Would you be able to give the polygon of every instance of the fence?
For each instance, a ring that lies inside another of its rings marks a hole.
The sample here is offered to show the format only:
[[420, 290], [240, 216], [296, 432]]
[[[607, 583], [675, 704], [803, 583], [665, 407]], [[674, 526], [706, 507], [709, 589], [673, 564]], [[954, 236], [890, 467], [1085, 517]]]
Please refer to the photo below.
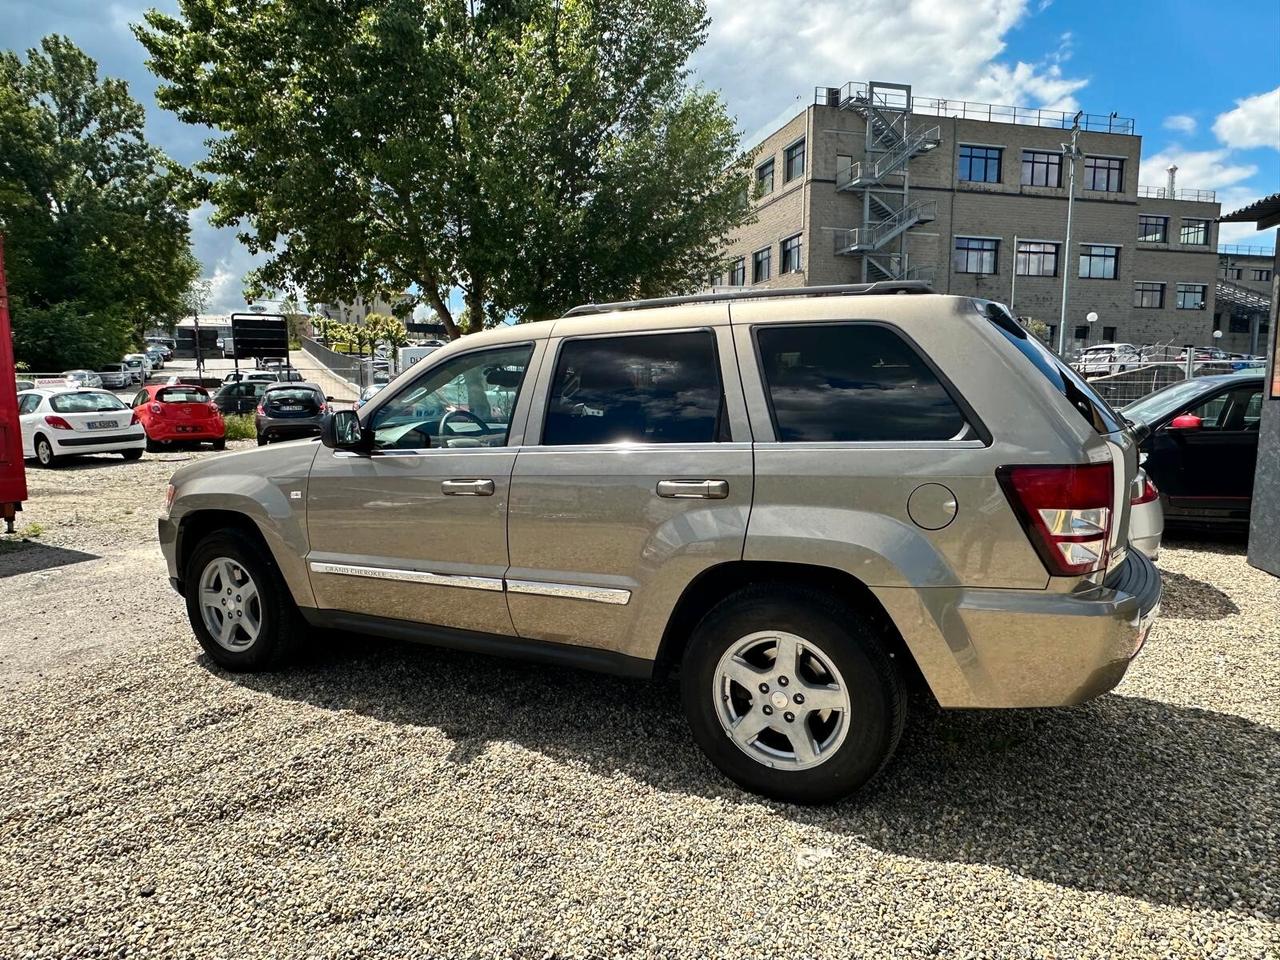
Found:
[[[1187, 366], [1185, 361], [1152, 361], [1133, 368], [1100, 376], [1091, 376], [1087, 378], [1092, 387], [1114, 407], [1120, 408], [1164, 387], [1187, 379]], [[1260, 361], [1247, 362], [1231, 361], [1200, 361], [1192, 364], [1191, 377], [1227, 374], [1250, 368], [1262, 369]]]

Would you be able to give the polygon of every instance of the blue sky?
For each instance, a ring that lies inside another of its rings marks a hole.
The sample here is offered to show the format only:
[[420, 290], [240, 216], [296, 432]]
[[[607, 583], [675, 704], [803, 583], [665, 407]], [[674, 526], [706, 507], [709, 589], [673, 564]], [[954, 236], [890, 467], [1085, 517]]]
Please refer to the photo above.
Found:
[[[1217, 190], [1225, 212], [1280, 189], [1280, 3], [1275, 0], [1110, 0], [707, 0], [711, 20], [709, 44], [694, 57], [695, 79], [721, 92], [747, 136], [810, 100], [815, 86], [874, 79], [911, 83], [918, 95], [1026, 106], [1046, 106], [1133, 117], [1143, 141], [1143, 183], [1163, 184], [1168, 163], [1179, 165], [1179, 187]], [[64, 33], [98, 59], [103, 73], [128, 79], [134, 94], [148, 107], [148, 137], [181, 162], [192, 163], [202, 157], [204, 132], [187, 127], [153, 105], [154, 81], [143, 65], [143, 51], [127, 30], [150, 5], [176, 13], [177, 0], [143, 3], [94, 0], [0, 0], [5, 47], [24, 50], [52, 31]], [[239, 280], [254, 262], [229, 231], [209, 227], [205, 211], [194, 211], [192, 221], [195, 248], [216, 291], [211, 309], [230, 310], [243, 304]], [[1223, 226], [1224, 241], [1273, 245], [1275, 232], [1255, 233], [1251, 226]]]

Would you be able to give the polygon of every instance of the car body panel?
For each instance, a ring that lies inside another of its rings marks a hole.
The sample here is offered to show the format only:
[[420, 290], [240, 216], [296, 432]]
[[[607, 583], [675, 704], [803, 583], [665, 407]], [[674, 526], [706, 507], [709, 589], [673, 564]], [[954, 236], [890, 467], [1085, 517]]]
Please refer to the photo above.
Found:
[[[40, 396], [40, 402], [31, 412], [19, 414], [24, 457], [34, 457], [36, 437], [43, 436], [48, 440], [55, 456], [70, 456], [100, 453], [115, 453], [145, 448], [145, 434], [141, 425], [134, 422], [132, 410], [125, 404], [119, 409], [80, 413], [55, 410], [52, 405], [55, 398], [67, 395], [86, 394], [103, 395], [117, 401], [114, 395], [102, 390], [54, 389], [36, 389], [19, 394], [19, 408], [21, 412], [23, 397]], [[71, 426], [71, 430], [52, 427], [46, 417], [59, 417]]]

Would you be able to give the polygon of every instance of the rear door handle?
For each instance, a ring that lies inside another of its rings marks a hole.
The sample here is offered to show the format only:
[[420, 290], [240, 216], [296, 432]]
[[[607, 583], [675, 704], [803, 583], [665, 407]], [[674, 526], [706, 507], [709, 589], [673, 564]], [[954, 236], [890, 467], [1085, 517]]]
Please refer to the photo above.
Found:
[[726, 480], [664, 480], [657, 483], [657, 493], [659, 497], [680, 499], [687, 498], [710, 499], [724, 499], [728, 497], [729, 491], [729, 486]]
[[441, 487], [443, 494], [453, 496], [492, 496], [495, 491], [494, 481], [490, 479], [459, 479], [442, 481]]

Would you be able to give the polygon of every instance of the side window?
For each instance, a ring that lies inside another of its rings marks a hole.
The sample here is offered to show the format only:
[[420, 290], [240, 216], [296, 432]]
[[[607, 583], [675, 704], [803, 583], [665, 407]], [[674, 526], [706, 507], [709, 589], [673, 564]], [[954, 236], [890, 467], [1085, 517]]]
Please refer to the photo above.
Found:
[[713, 334], [711, 330], [570, 340], [561, 345], [541, 441], [545, 446], [623, 443], [706, 443], [728, 438], [722, 385]]
[[449, 360], [426, 372], [377, 410], [371, 422], [377, 449], [399, 449], [501, 447], [506, 445], [512, 416], [533, 350], [531, 343], [465, 354]]
[[139, 391], [134, 397], [131, 402], [131, 407], [137, 407], [147, 403], [148, 396], [146, 391]]
[[27, 395], [22, 398], [19, 409], [20, 415], [33, 413], [40, 404], [40, 397], [36, 395]]
[[1237, 431], [1251, 429], [1258, 429], [1261, 407], [1261, 389], [1256, 387], [1240, 387], [1217, 396], [1188, 411], [1202, 420], [1201, 429], [1228, 431]]
[[912, 347], [896, 331], [871, 323], [832, 323], [801, 326], [763, 326], [756, 329], [760, 362], [778, 439], [784, 442], [936, 441], [957, 438], [967, 429], [965, 418], [936, 376]]

